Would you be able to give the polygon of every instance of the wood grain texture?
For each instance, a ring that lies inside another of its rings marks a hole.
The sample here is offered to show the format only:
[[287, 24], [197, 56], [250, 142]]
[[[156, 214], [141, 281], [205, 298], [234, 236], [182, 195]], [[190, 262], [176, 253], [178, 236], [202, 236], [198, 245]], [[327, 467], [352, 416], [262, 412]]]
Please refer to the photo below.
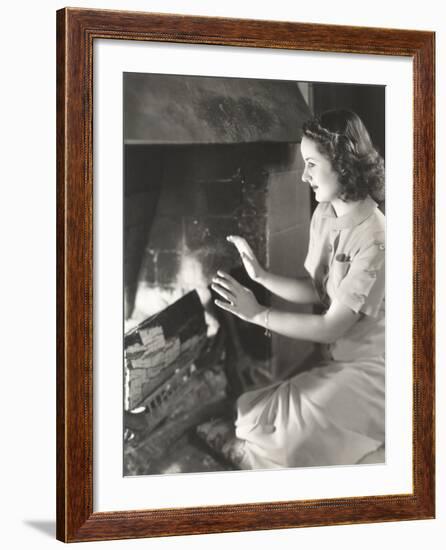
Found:
[[[434, 184], [435, 161], [434, 150], [434, 33], [429, 32], [186, 16], [66, 8], [57, 12], [57, 538], [64, 541], [83, 541], [339, 524], [429, 518], [434, 517], [435, 490], [434, 459]], [[213, 44], [315, 51], [408, 56], [412, 58], [414, 71], [414, 177], [413, 266], [414, 270], [413, 377], [414, 414], [413, 419], [413, 494], [391, 495], [338, 499], [250, 504], [162, 510], [147, 510], [93, 513], [93, 400], [92, 391], [93, 369], [93, 204], [92, 95], [93, 41], [98, 38]]]

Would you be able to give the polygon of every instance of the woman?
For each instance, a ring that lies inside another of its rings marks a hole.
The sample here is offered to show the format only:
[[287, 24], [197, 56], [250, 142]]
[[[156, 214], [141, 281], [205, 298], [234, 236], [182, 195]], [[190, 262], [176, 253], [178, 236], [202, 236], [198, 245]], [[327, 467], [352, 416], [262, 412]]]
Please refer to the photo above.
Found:
[[384, 184], [383, 161], [373, 146], [365, 126], [355, 113], [345, 110], [329, 111], [304, 125], [301, 152], [305, 165], [302, 180], [311, 186], [318, 204], [311, 221], [309, 249], [304, 265], [309, 275], [306, 279], [291, 279], [269, 273], [260, 265], [248, 244], [242, 237], [232, 236], [227, 239], [237, 247], [249, 276], [274, 294], [295, 303], [315, 303], [323, 305], [322, 314], [305, 314], [285, 312], [260, 305], [251, 291], [241, 285], [227, 273], [219, 271], [211, 286], [221, 297], [214, 302], [220, 307], [247, 321], [288, 337], [307, 340], [323, 344], [325, 359], [310, 370], [299, 374], [288, 380], [242, 394], [237, 401], [236, 445], [231, 444], [229, 455], [244, 469], [354, 464], [383, 445], [385, 430], [384, 424], [385, 284], [385, 218], [374, 199], [382, 199]]

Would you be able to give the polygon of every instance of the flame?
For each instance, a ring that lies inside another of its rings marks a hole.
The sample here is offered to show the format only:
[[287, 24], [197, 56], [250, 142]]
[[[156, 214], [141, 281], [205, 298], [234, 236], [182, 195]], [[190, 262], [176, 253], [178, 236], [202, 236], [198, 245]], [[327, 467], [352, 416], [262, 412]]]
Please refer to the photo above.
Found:
[[192, 290], [196, 291], [205, 310], [205, 319], [207, 326], [207, 337], [215, 335], [219, 327], [219, 323], [209, 310], [209, 306], [212, 299], [207, 280], [204, 273], [202, 264], [196, 256], [192, 254], [183, 254], [181, 260], [174, 287], [154, 287], [143, 281], [139, 283], [135, 299], [135, 307], [131, 318], [125, 321], [125, 333], [129, 330], [148, 317], [161, 311], [179, 299], [184, 295]]

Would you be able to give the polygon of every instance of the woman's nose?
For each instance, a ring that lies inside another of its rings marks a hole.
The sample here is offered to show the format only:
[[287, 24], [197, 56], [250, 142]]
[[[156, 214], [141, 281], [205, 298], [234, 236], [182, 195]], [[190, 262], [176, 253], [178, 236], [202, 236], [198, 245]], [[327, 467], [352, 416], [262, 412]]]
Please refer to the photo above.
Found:
[[309, 183], [309, 177], [307, 172], [307, 168], [305, 167], [301, 178], [303, 183]]

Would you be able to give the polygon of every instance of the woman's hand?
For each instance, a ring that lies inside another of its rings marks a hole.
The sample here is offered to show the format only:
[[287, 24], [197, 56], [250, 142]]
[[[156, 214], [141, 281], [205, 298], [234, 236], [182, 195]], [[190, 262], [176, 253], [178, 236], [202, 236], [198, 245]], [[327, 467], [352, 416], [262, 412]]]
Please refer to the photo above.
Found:
[[259, 324], [262, 314], [265, 310], [265, 307], [259, 304], [251, 290], [241, 285], [238, 281], [228, 274], [222, 271], [218, 271], [217, 276], [213, 278], [211, 288], [221, 296], [224, 300], [215, 300], [215, 304], [221, 308], [234, 314], [244, 320], [252, 323]]
[[265, 276], [266, 271], [262, 268], [250, 246], [244, 238], [239, 236], [229, 235], [226, 240], [235, 245], [240, 255], [245, 268], [250, 278], [258, 282]]

